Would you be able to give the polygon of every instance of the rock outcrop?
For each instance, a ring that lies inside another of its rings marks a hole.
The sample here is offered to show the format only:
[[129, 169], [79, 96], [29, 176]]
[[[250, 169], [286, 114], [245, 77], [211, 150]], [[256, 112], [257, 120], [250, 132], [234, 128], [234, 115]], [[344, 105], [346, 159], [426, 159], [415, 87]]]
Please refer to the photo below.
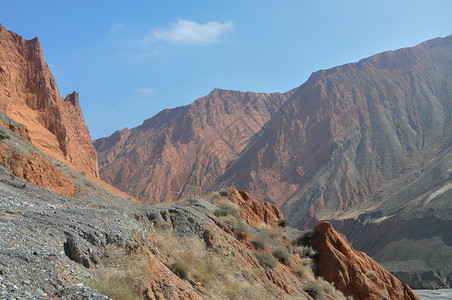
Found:
[[78, 93], [74, 92], [63, 99], [60, 95], [54, 78], [46, 64], [41, 46], [37, 38], [26, 40], [14, 33], [7, 30], [0, 25], [0, 112], [26, 127], [26, 131], [21, 134], [30, 139], [32, 143], [42, 151], [68, 165], [78, 171], [94, 177], [99, 177], [96, 152], [92, 144], [88, 128], [85, 123], [80, 106]]
[[231, 189], [228, 193], [227, 196], [229, 200], [237, 205], [240, 214], [243, 220], [244, 220], [250, 225], [256, 227], [262, 224], [266, 224], [272, 227], [278, 227], [281, 219], [283, 219], [283, 215], [277, 207], [267, 202], [262, 203], [256, 200], [250, 195], [245, 191], [239, 191], [235, 189]]
[[412, 291], [410, 287], [402, 283], [387, 271], [381, 267], [378, 263], [363, 252], [355, 251], [344, 236], [336, 231], [329, 222], [323, 222], [315, 227], [316, 236], [310, 245], [318, 252], [317, 260], [317, 273], [328, 281], [333, 282], [335, 287], [339, 290], [343, 292], [345, 296], [352, 296], [356, 299], [366, 299], [370, 300], [391, 299], [420, 300], [420, 298]]
[[114, 186], [143, 201], [171, 201], [189, 195], [202, 195], [215, 190], [213, 186], [217, 179], [224, 171], [229, 163], [238, 156], [257, 135], [293, 92], [269, 94], [233, 91], [215, 89], [208, 95], [197, 100], [190, 105], [162, 111], [136, 128], [117, 131], [109, 137], [96, 140], [94, 144], [98, 153], [101, 178]]

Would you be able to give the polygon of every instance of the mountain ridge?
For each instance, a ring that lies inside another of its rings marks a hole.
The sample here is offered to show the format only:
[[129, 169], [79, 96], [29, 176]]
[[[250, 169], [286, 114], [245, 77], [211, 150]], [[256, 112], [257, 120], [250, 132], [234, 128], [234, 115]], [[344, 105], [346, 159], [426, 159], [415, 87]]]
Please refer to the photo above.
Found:
[[[137, 127], [116, 132], [109, 138], [99, 139], [93, 142], [99, 154], [99, 163], [103, 179], [126, 190], [135, 197], [159, 202], [163, 200], [174, 200], [189, 194], [204, 194], [210, 190], [213, 183], [220, 172], [247, 145], [249, 140], [258, 132], [271, 116], [288, 97], [291, 92], [285, 94], [277, 93], [270, 94], [221, 90], [216, 89], [204, 97], [200, 98], [191, 104], [170, 110], [164, 110]], [[126, 148], [136, 144], [138, 151]], [[181, 163], [169, 166], [169, 162], [173, 160]], [[150, 170], [143, 170], [146, 165]], [[139, 178], [140, 182], [133, 182]], [[179, 157], [176, 161], [174, 156]]]
[[[365, 248], [395, 273], [401, 264], [406, 271], [398, 274], [416, 284], [417, 288], [450, 286], [451, 273], [438, 264], [428, 264], [426, 253], [420, 255], [421, 245], [408, 243], [417, 250], [403, 257], [403, 245], [399, 240], [407, 240], [412, 233], [404, 226], [394, 232], [386, 247], [372, 248], [373, 236], [366, 237], [362, 232], [372, 232], [377, 236], [391, 223], [414, 224], [428, 220], [428, 216], [446, 216], [450, 206], [446, 200], [450, 195], [450, 177], [452, 165], [452, 100], [452, 35], [445, 38], [436, 38], [412, 47], [380, 53], [353, 63], [315, 72], [282, 103], [242, 144], [241, 151], [230, 151], [221, 169], [213, 163], [196, 165], [196, 158], [203, 155], [204, 148], [200, 146], [194, 153], [186, 153], [181, 157], [170, 156], [175, 167], [182, 161], [192, 160], [197, 169], [216, 170], [213, 184], [197, 180], [197, 176], [184, 176], [169, 178], [170, 186], [184, 186], [186, 193], [177, 193], [176, 198], [190, 193], [205, 192], [231, 186], [247, 191], [256, 198], [274, 204], [282, 209], [292, 227], [309, 228], [324, 220], [333, 222], [352, 242]], [[441, 246], [430, 250], [449, 263], [449, 244], [442, 231], [425, 237], [429, 242], [437, 241]], [[187, 125], [183, 137], [189, 142], [193, 133]], [[173, 147], [172, 140], [168, 138], [159, 140], [166, 147]], [[417, 255], [422, 258], [427, 268], [414, 263]], [[235, 120], [244, 120], [244, 114], [236, 116]], [[427, 269], [435, 275], [427, 277]], [[229, 146], [223, 144], [223, 153]], [[157, 172], [154, 177], [161, 178]]]

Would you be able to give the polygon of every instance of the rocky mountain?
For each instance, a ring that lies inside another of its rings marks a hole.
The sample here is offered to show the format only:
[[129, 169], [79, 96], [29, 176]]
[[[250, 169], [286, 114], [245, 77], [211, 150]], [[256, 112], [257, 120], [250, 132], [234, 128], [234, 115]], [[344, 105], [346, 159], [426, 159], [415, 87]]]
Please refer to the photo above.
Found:
[[[329, 226], [326, 234], [318, 226], [314, 235], [287, 227], [287, 221], [276, 205], [258, 202], [245, 191], [225, 190], [170, 205], [143, 205], [115, 195], [101, 186], [107, 186], [97, 178], [96, 158], [89, 143], [89, 133], [82, 116], [76, 92], [64, 99], [60, 97], [53, 77], [43, 59], [42, 50], [37, 39], [28, 41], [0, 26], [0, 171], [0, 299], [155, 299], [232, 299], [236, 298], [261, 299], [300, 297], [304, 299], [346, 299], [342, 292], [319, 276], [324, 263], [335, 262], [340, 273], [353, 279], [334, 283], [350, 298], [359, 299], [364, 295], [372, 300], [383, 295], [375, 287], [383, 287], [393, 299], [418, 299], [414, 293], [367, 256], [355, 252], [345, 239]], [[180, 176], [173, 191], [178, 198], [191, 191], [194, 186], [212, 188], [218, 177], [234, 159], [266, 131], [269, 120], [281, 113], [281, 109], [294, 92], [282, 94], [259, 94], [216, 90], [189, 106], [163, 112], [135, 129], [119, 131], [116, 136], [97, 141], [97, 145], [106, 151], [102, 161], [104, 165], [114, 165], [123, 154], [142, 162], [140, 168], [132, 166], [124, 176], [144, 175], [143, 163], [151, 161], [156, 165], [155, 172], [165, 170], [169, 173], [161, 182], [188, 169], [189, 177]], [[370, 266], [375, 274], [361, 274], [364, 266]], [[140, 141], [143, 148], [135, 152], [131, 144]], [[154, 190], [146, 189], [137, 194], [144, 198]], [[171, 192], [162, 192], [159, 196], [167, 197]], [[149, 157], [159, 153], [157, 161]], [[360, 274], [358, 283], [352, 274]], [[174, 165], [175, 157], [183, 162]], [[155, 138], [147, 143], [146, 136]], [[375, 282], [366, 285], [367, 278]]]
[[[452, 274], [449, 266], [451, 245], [446, 233], [450, 222], [450, 191], [452, 108], [452, 36], [428, 41], [414, 47], [381, 53], [357, 62], [316, 72], [300, 87], [286, 94], [275, 94], [282, 99], [278, 102], [271, 100], [275, 95], [264, 95], [274, 105], [262, 110], [235, 99], [244, 93], [217, 90], [188, 106], [162, 112], [135, 129], [119, 131], [112, 136], [95, 142], [101, 162], [101, 176], [110, 183], [141, 198], [160, 201], [232, 186], [248, 191], [257, 198], [270, 202], [281, 208], [292, 226], [307, 228], [328, 219], [352, 240], [359, 250], [364, 250], [401, 278], [418, 288], [451, 286]], [[228, 125], [224, 131], [201, 125], [212, 124], [219, 125], [223, 114], [237, 126], [233, 131]], [[249, 109], [228, 110], [223, 109], [229, 102], [246, 104]], [[208, 123], [213, 113], [207, 109], [194, 110], [204, 105], [219, 113], [216, 123]], [[244, 136], [238, 133], [250, 123], [257, 125]], [[146, 128], [166, 133], [145, 136]], [[413, 251], [406, 253], [404, 244], [409, 244]], [[420, 240], [436, 246], [424, 247]], [[170, 197], [158, 190], [171, 192], [174, 196]], [[156, 194], [154, 199], [144, 195]], [[207, 129], [215, 134], [205, 134]], [[209, 103], [221, 103], [217, 107]], [[267, 111], [264, 119], [261, 111]], [[131, 138], [132, 134], [143, 138]], [[428, 257], [433, 254], [438, 260]]]
[[314, 73], [281, 108], [282, 112], [271, 120], [264, 131], [228, 168], [219, 180], [219, 184], [232, 185], [249, 190], [254, 196], [277, 204], [285, 212], [290, 224], [301, 228], [313, 226], [321, 220], [331, 220], [351, 241], [360, 250], [364, 250], [404, 281], [417, 288], [437, 287], [450, 287], [452, 282], [451, 263], [451, 243], [447, 233], [451, 227], [450, 178], [452, 148], [450, 139], [452, 127], [452, 36], [427, 41], [415, 47], [381, 53], [358, 62]]
[[142, 201], [158, 202], [179, 199], [187, 195], [202, 195], [212, 190], [219, 176], [224, 173], [227, 165], [241, 153], [289, 97], [293, 92], [271, 94], [231, 91], [215, 89], [208, 95], [186, 106], [165, 110], [145, 121], [142, 125], [132, 129], [126, 129], [115, 132], [112, 136], [94, 141], [99, 158], [99, 165], [102, 179]]
[[[421, 44], [415, 47], [382, 53], [355, 63], [313, 73], [308, 80], [282, 108], [282, 113], [273, 118], [263, 134], [253, 142], [229, 168], [219, 181], [249, 190], [254, 196], [279, 204], [294, 222], [305, 220], [304, 216], [314, 217], [318, 219], [344, 218], [365, 210], [385, 207], [388, 213], [394, 212], [405, 204], [447, 183], [446, 176], [425, 181], [425, 172], [435, 164], [432, 160], [441, 160], [450, 149], [448, 142], [451, 130], [452, 86], [452, 36], [444, 39], [439, 38]], [[424, 181], [417, 189], [401, 189], [417, 179]], [[443, 161], [442, 165], [446, 167], [448, 163]]]
[[60, 95], [54, 78], [50, 71], [48, 66], [44, 59], [43, 51], [38, 39], [26, 40], [20, 36], [7, 30], [0, 25], [0, 112], [26, 127], [21, 134], [28, 139], [41, 150], [51, 156], [79, 171], [95, 177], [99, 176], [96, 152], [92, 144], [88, 128], [85, 124], [79, 102], [79, 95], [75, 92], [63, 99]]

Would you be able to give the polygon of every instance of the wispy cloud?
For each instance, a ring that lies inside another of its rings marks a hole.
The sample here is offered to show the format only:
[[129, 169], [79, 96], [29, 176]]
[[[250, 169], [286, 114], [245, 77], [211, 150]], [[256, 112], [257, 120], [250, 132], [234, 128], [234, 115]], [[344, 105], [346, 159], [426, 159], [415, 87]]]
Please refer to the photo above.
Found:
[[146, 88], [142, 88], [136, 89], [136, 91], [141, 93], [148, 94], [153, 94], [158, 91], [157, 90], [157, 89], [150, 87]]
[[185, 44], [212, 44], [218, 42], [221, 36], [226, 32], [234, 29], [234, 23], [231, 21], [223, 23], [216, 22], [214, 21], [202, 24], [187, 20], [179, 20], [179, 21], [170, 25], [170, 28], [162, 28], [154, 30], [142, 40], [142, 44], [150, 44], [157, 41], [164, 41], [172, 43]]
[[125, 30], [126, 29], [126, 25], [122, 23], [115, 23], [114, 25], [113, 23], [109, 29], [110, 32], [121, 32]]

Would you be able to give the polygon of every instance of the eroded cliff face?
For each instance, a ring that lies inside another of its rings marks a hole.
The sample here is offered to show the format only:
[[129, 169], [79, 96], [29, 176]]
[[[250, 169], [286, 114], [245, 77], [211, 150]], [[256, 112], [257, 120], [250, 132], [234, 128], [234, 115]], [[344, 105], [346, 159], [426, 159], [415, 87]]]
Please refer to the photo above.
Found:
[[[230, 185], [249, 191], [259, 199], [276, 203], [296, 226], [314, 226], [318, 220], [351, 217], [355, 217], [366, 209], [372, 210], [381, 205], [389, 212], [399, 210], [409, 201], [447, 184], [447, 171], [450, 166], [450, 138], [452, 131], [451, 115], [452, 111], [452, 36], [425, 42], [415, 47], [382, 53], [355, 63], [316, 72], [297, 91], [282, 108], [282, 112], [271, 120], [266, 131], [254, 140], [220, 178], [217, 184]], [[418, 179], [423, 183], [417, 187], [414, 183]], [[430, 175], [434, 167], [437, 177]], [[408, 185], [414, 185], [409, 189], [402, 189]]]
[[74, 92], [63, 99], [60, 95], [54, 78], [44, 60], [43, 51], [37, 38], [26, 40], [14, 33], [7, 30], [0, 25], [0, 111], [15, 121], [26, 126], [25, 134], [34, 145], [47, 154], [70, 166], [78, 171], [95, 177], [99, 176], [97, 161], [97, 155], [92, 144], [88, 128], [85, 123], [80, 107], [78, 94]]
[[312, 243], [312, 247], [318, 252], [317, 263], [317, 272], [319, 276], [323, 276], [326, 280], [332, 282], [337, 289], [343, 292], [345, 296], [351, 296], [355, 299], [369, 299], [367, 300], [392, 299], [421, 300], [407, 285], [402, 283], [382, 267], [378, 263], [363, 252], [355, 251], [344, 236], [336, 231], [329, 222], [323, 222], [315, 227], [316, 236]]
[[118, 131], [109, 137], [96, 140], [94, 144], [98, 152], [101, 178], [112, 185], [143, 201], [171, 201], [189, 195], [201, 195], [212, 191], [217, 178], [223, 173], [229, 163], [237, 157], [270, 119], [280, 108], [293, 92], [271, 94], [244, 92], [215, 89], [208, 95], [186, 106], [165, 110], [145, 121], [142, 125], [135, 128]]
[[245, 191], [240, 191], [233, 189], [228, 192], [227, 196], [230, 201], [237, 205], [240, 214], [243, 220], [247, 222], [250, 225], [256, 227], [262, 224], [266, 224], [273, 227], [278, 227], [279, 223], [284, 217], [283, 215], [277, 207], [267, 202], [260, 202], [256, 200], [249, 194]]

